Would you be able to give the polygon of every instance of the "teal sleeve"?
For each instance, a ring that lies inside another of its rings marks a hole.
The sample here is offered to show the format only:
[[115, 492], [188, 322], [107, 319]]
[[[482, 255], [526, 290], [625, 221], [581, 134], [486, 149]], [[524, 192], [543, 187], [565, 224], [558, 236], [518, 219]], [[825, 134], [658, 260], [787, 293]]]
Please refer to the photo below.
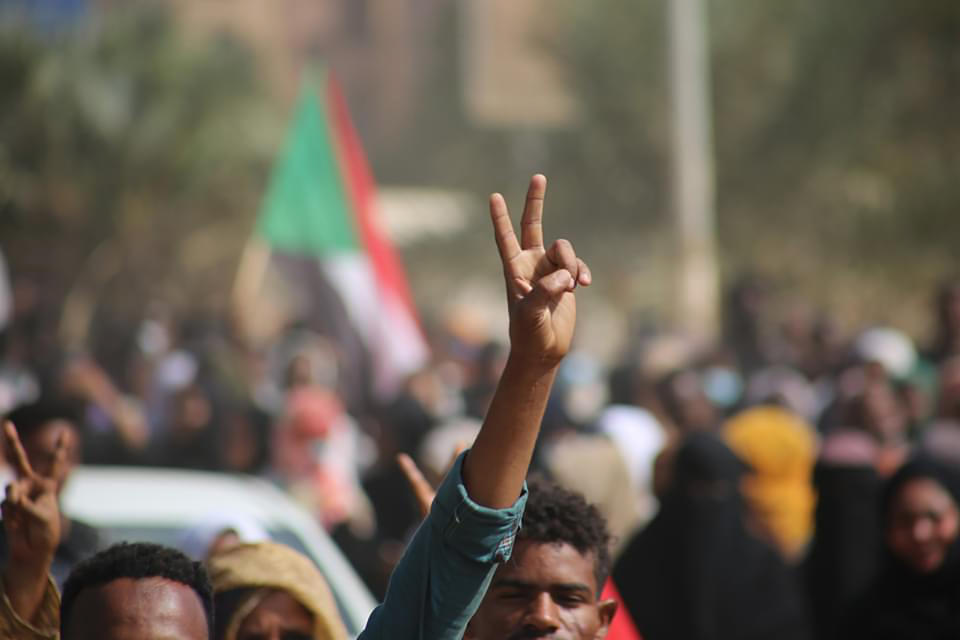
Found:
[[372, 614], [359, 640], [459, 640], [484, 596], [498, 564], [509, 559], [527, 499], [526, 485], [516, 503], [505, 509], [490, 509], [475, 503], [468, 495], [461, 476], [462, 463], [468, 452], [460, 456], [438, 490], [429, 515], [417, 531], [392, 575], [384, 602]]

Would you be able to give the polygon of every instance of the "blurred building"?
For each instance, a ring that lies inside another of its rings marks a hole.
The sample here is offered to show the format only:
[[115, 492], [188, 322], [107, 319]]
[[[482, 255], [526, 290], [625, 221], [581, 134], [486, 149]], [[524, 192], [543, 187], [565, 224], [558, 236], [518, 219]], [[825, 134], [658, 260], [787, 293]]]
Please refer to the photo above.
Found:
[[486, 0], [482, 2], [465, 1], [460, 4], [460, 23], [463, 99], [468, 115], [476, 125], [495, 127], [562, 127], [570, 124], [577, 116], [577, 103], [566, 85], [562, 66], [556, 54], [559, 13], [554, 4], [546, 0], [530, 0], [523, 2], [512, 0]]
[[[561, 126], [570, 122], [576, 113], [576, 105], [565, 85], [561, 68], [550, 50], [556, 12], [546, 0], [491, 0], [453, 3], [440, 0], [226, 0], [155, 0], [171, 4], [185, 25], [206, 35], [222, 30], [238, 36], [255, 47], [263, 75], [284, 102], [293, 103], [301, 73], [312, 61], [323, 60], [337, 71], [349, 97], [353, 116], [364, 137], [387, 143], [409, 127], [422, 101], [433, 99], [428, 90], [428, 79], [441, 62], [440, 57], [454, 55], [459, 58], [460, 89], [466, 114], [475, 125], [496, 127]], [[455, 29], [456, 47], [443, 46], [450, 39], [444, 29]], [[120, 6], [119, 0], [100, 0], [100, 5]]]
[[298, 89], [300, 75], [313, 61], [322, 60], [335, 69], [350, 99], [352, 114], [364, 135], [384, 139], [407, 126], [422, 92], [423, 77], [433, 51], [431, 34], [440, 9], [445, 3], [439, 0], [244, 0], [162, 0], [173, 5], [185, 25], [205, 33], [223, 30], [241, 37], [255, 48], [263, 76], [284, 102], [292, 103]]

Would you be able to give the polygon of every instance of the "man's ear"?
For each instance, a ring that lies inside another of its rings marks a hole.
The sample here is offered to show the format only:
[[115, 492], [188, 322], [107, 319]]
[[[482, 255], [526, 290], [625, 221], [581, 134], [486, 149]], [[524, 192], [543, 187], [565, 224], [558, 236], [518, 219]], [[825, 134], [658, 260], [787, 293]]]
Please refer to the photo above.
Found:
[[468, 623], [463, 636], [463, 640], [473, 640], [477, 637], [474, 632], [474, 619], [472, 618]]
[[618, 607], [617, 601], [612, 599], [608, 599], [597, 602], [598, 614], [600, 618], [601, 624], [596, 636], [596, 640], [600, 640], [606, 637]]

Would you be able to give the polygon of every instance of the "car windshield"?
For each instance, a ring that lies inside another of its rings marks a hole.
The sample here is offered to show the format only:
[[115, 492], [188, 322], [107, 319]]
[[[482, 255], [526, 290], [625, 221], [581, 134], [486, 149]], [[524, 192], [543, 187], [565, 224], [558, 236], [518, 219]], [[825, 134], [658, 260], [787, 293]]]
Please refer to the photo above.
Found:
[[[104, 538], [103, 542], [107, 545], [120, 542], [149, 542], [178, 548], [183, 530], [175, 527], [130, 527], [111, 526], [99, 528]], [[342, 594], [338, 592], [336, 576], [328, 575], [326, 570], [308, 550], [298, 536], [288, 529], [270, 529], [269, 533], [272, 540], [285, 544], [310, 558], [324, 575], [330, 585], [336, 599], [341, 616], [349, 632], [353, 637], [359, 634], [363, 621], [354, 620], [350, 614], [342, 599]]]

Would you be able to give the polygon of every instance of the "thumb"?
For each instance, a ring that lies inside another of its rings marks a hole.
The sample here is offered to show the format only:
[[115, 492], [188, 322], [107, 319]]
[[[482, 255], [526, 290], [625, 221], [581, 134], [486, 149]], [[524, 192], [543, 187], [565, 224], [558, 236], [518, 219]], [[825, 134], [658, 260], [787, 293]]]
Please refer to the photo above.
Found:
[[575, 282], [573, 277], [569, 271], [565, 269], [559, 269], [543, 277], [537, 281], [528, 298], [536, 306], [545, 306], [565, 293], [573, 290], [575, 286]]

